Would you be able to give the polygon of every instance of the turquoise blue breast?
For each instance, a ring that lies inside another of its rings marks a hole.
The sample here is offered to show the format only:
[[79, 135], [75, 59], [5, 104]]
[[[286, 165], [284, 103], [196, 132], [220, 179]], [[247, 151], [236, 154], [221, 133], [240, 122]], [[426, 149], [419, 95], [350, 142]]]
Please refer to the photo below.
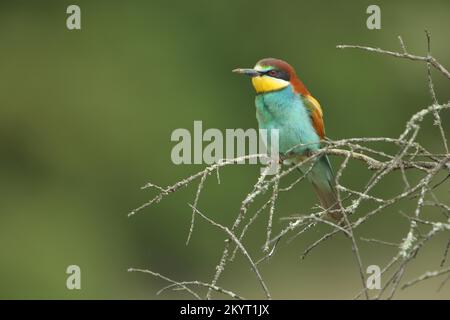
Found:
[[288, 151], [292, 151], [297, 154], [304, 154], [309, 151], [314, 151], [320, 148], [320, 138], [317, 134], [312, 124], [308, 109], [304, 105], [299, 95], [293, 92], [292, 87], [289, 86], [281, 90], [257, 95], [255, 99], [256, 109], [256, 115], [260, 129], [266, 129], [270, 132], [271, 129], [279, 129], [279, 149], [280, 153], [285, 153]]

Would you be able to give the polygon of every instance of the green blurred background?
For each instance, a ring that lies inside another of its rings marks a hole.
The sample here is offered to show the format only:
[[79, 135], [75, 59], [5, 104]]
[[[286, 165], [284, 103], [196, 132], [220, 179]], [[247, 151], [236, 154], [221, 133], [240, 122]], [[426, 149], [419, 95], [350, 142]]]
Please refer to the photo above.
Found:
[[[190, 245], [185, 246], [190, 220], [190, 204], [194, 199], [196, 186], [189, 187], [131, 218], [126, 213], [153, 197], [155, 191], [139, 189], [148, 181], [162, 185], [170, 184], [201, 169], [201, 165], [174, 165], [170, 159], [172, 131], [177, 128], [193, 129], [193, 120], [203, 120], [203, 128], [256, 128], [253, 91], [249, 81], [230, 72], [234, 67], [251, 67], [259, 59], [270, 56], [285, 59], [295, 66], [300, 77], [323, 106], [328, 136], [333, 139], [366, 136], [397, 136], [413, 113], [430, 103], [425, 64], [362, 52], [335, 49], [336, 44], [359, 44], [399, 50], [398, 35], [402, 35], [409, 51], [419, 54], [426, 54], [425, 28], [432, 32], [432, 52], [445, 65], [450, 67], [450, 1], [340, 1], [14, 1], [0, 3], [0, 209], [0, 298], [77, 298], [132, 299], [183, 298], [188, 296], [179, 292], [168, 292], [161, 296], [154, 295], [165, 283], [149, 275], [127, 272], [128, 267], [149, 268], [175, 279], [210, 281], [222, 251], [224, 234], [199, 220]], [[304, 262], [299, 256], [306, 246], [330, 229], [320, 226], [288, 244], [283, 240], [275, 257], [260, 267], [275, 298], [352, 298], [361, 286], [350, 243], [342, 236], [320, 245]], [[241, 201], [256, 179], [259, 166], [247, 165], [221, 170], [222, 182], [219, 187], [213, 177], [208, 180], [199, 204], [201, 210], [226, 225], [233, 221]], [[414, 203], [392, 208], [359, 230], [357, 235], [399, 242], [408, 230], [408, 222], [397, 212], [402, 207], [407, 214]], [[258, 283], [241, 256], [226, 270], [219, 284], [250, 298], [263, 298]], [[293, 191], [280, 197], [274, 228], [278, 232], [286, 222], [277, 218], [307, 211], [315, 202], [312, 188], [305, 182]], [[427, 245], [405, 274], [406, 280], [438, 268], [448, 236], [436, 239]], [[450, 298], [450, 285], [436, 293], [439, 283], [436, 279], [398, 293], [397, 298]], [[361, 242], [363, 264], [385, 264], [397, 249]], [[66, 27], [66, 7], [74, 2], [82, 8], [82, 31], [69, 31]], [[266, 214], [249, 233], [248, 244], [256, 255], [265, 238]], [[80, 265], [82, 273], [82, 290], [66, 290], [66, 267], [72, 264]], [[357, 189], [369, 175], [361, 164], [351, 164], [344, 181]], [[366, 7], [371, 4], [381, 5], [382, 30], [366, 29]], [[419, 139], [436, 152], [443, 152], [437, 129], [429, 123]], [[433, 73], [439, 101], [450, 100], [449, 82], [439, 74]], [[379, 195], [391, 194], [403, 187], [400, 177], [394, 176], [375, 191]], [[450, 118], [448, 112], [443, 119], [448, 134]], [[449, 197], [443, 187], [437, 194], [441, 197]], [[332, 158], [336, 166], [343, 159]]]

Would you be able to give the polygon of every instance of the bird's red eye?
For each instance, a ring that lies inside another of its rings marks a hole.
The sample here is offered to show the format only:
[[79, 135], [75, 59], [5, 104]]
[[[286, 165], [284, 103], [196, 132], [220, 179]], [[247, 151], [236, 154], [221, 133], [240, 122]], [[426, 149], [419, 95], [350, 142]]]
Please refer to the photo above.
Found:
[[268, 72], [268, 75], [274, 77], [278, 74], [277, 73], [275, 70], [272, 70]]

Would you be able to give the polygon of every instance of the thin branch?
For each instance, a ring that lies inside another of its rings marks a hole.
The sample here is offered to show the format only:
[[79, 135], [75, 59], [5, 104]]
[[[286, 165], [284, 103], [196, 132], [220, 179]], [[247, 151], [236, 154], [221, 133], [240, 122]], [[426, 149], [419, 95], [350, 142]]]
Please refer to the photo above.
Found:
[[150, 270], [144, 269], [130, 268], [129, 267], [128, 272], [136, 272], [147, 273], [164, 280], [173, 284], [181, 287], [195, 297], [196, 299], [201, 300], [200, 296], [192, 290], [185, 285], [180, 282], [171, 279], [165, 276], [160, 274], [161, 273], [154, 272]]
[[410, 281], [406, 283], [402, 286], [402, 289], [405, 289], [418, 283], [422, 281], [427, 280], [431, 278], [434, 278], [439, 276], [450, 272], [450, 267], [448, 268], [437, 271], [433, 271], [431, 272], [429, 271], [425, 273], [419, 277]]
[[360, 239], [367, 242], [372, 242], [384, 245], [396, 247], [398, 248], [400, 245], [401, 244], [391, 243], [393, 242], [388, 242], [376, 239], [372, 239], [366, 238], [361, 237]]
[[211, 284], [199, 281], [184, 281], [176, 284], [171, 284], [161, 289], [157, 292], [157, 295], [168, 289], [175, 287], [192, 285], [204, 287], [211, 289], [215, 291], [231, 297], [232, 298], [238, 300], [246, 300], [243, 297], [233, 292]]
[[235, 243], [249, 262], [260, 283], [263, 290], [267, 298], [271, 300], [271, 295], [260, 273], [258, 268], [249, 254], [245, 248], [236, 236], [232, 233], [230, 229], [214, 221], [203, 214], [201, 212], [191, 205], [190, 205], [195, 211], [195, 212], [212, 225], [220, 229], [226, 233]]
[[432, 56], [427, 57], [415, 55], [404, 52], [402, 53], [385, 50], [378, 48], [364, 46], [356, 45], [337, 45], [336, 48], [341, 49], [358, 49], [376, 53], [389, 55], [395, 57], [418, 61], [428, 62], [450, 80], [450, 72], [443, 66]]
[[[201, 191], [203, 189], [204, 183], [207, 177], [208, 173], [209, 172], [205, 171], [201, 178], [200, 182], [198, 185], [198, 186], [194, 202], [193, 206], [196, 208], [198, 207], [198, 203]], [[195, 210], [192, 210], [191, 222], [189, 231], [188, 236], [186, 241], [186, 245], [188, 245], [194, 228], [195, 219], [196, 213], [195, 215]]]
[[264, 251], [269, 251], [269, 242], [271, 237], [272, 227], [273, 218], [275, 210], [275, 204], [278, 197], [279, 191], [279, 182], [280, 180], [279, 175], [280, 171], [280, 167], [279, 165], [276, 173], [276, 177], [278, 177], [273, 185], [273, 190], [272, 195], [270, 200], [270, 204], [269, 217], [267, 227], [266, 238], [266, 242], [264, 247]]

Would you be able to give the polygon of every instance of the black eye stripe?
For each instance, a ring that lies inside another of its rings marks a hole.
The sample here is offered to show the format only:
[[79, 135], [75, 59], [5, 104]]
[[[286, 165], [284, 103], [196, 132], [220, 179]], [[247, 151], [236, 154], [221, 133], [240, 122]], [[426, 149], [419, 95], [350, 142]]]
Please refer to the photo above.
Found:
[[276, 78], [288, 81], [290, 80], [290, 76], [289, 75], [286, 71], [282, 70], [271, 69], [271, 70], [266, 71], [262, 74], [267, 75]]

